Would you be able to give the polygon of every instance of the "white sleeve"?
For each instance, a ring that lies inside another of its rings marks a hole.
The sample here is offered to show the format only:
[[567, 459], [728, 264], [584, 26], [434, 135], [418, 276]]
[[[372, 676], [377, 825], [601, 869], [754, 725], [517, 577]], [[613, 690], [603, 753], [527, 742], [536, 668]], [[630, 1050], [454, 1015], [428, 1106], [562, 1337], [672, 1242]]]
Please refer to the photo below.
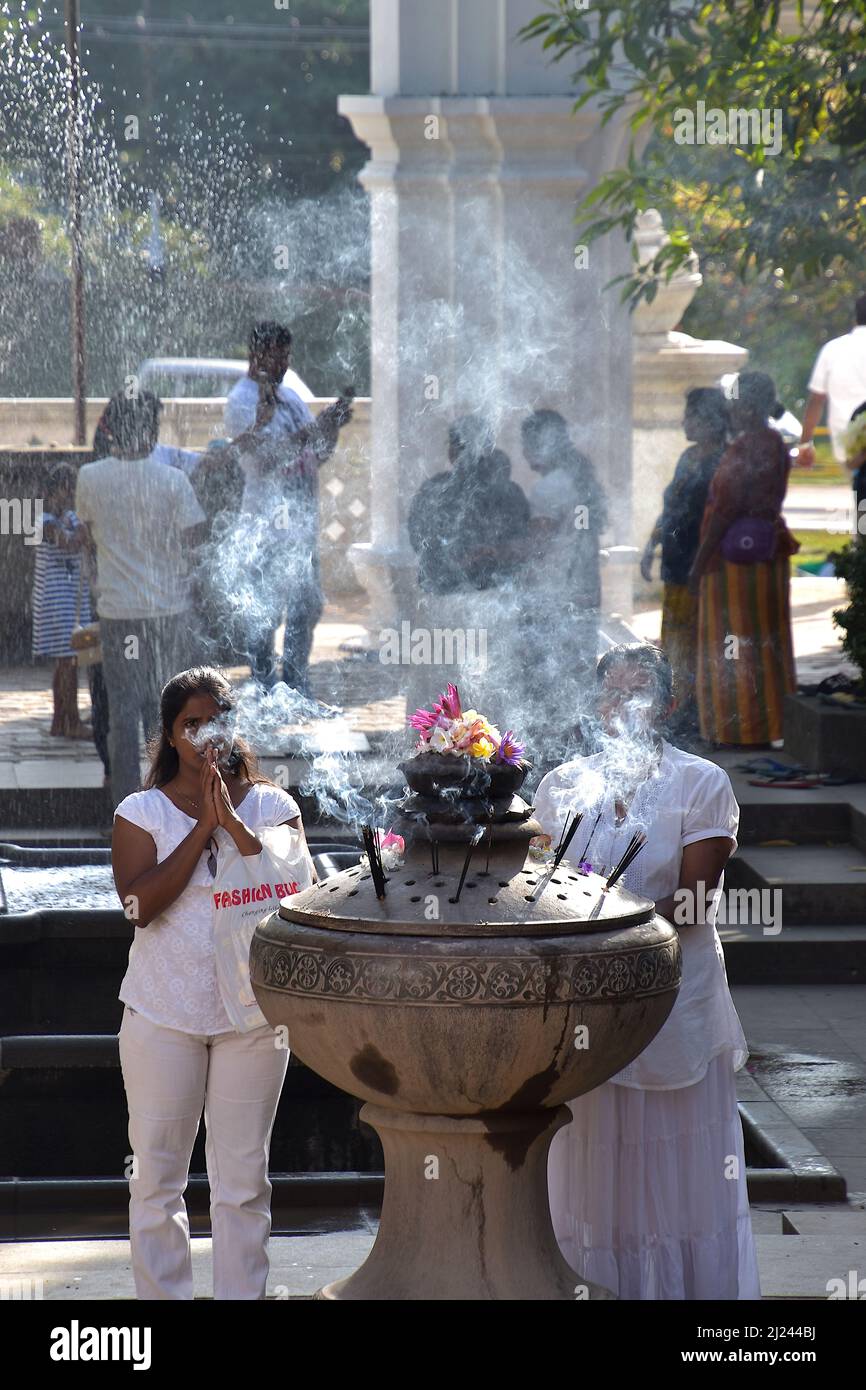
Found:
[[728, 837], [737, 845], [736, 837], [739, 821], [739, 809], [728, 775], [717, 765], [703, 760], [690, 771], [691, 784], [687, 793], [687, 803], [683, 818], [681, 843], [683, 847], [707, 838]]
[[119, 803], [114, 812], [115, 817], [119, 816], [153, 835], [153, 826], [148, 797], [139, 792], [130, 794]]
[[829, 395], [829, 383], [830, 365], [828, 349], [829, 343], [820, 350], [815, 362], [808, 384], [808, 390], [824, 395]]
[[555, 830], [559, 828], [556, 813], [552, 803], [551, 792], [551, 787], [554, 774], [549, 772], [541, 781], [533, 797], [533, 814], [545, 834], [553, 836]]
[[206, 520], [206, 514], [201, 507], [190, 482], [186, 475], [178, 470], [174, 470], [173, 476], [178, 484], [182, 484], [177, 490], [177, 517], [181, 529], [186, 530]]
[[227, 437], [231, 439], [251, 428], [255, 424], [256, 412], [255, 399], [246, 397], [246, 393], [233, 389], [227, 398], [224, 413], [224, 426]]
[[262, 789], [260, 801], [263, 824], [275, 826], [301, 816], [301, 811], [296, 801], [286, 791], [279, 787], [260, 784]]

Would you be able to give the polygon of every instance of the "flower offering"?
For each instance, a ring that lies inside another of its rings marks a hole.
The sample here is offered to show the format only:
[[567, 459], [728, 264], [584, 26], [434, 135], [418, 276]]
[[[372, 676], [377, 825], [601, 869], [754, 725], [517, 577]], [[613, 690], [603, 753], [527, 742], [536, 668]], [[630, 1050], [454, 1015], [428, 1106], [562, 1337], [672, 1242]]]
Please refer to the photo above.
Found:
[[502, 733], [475, 709], [463, 710], [456, 685], [449, 684], [445, 693], [433, 704], [432, 709], [418, 709], [409, 719], [409, 725], [419, 733], [419, 741], [416, 752], [420, 754], [431, 752], [461, 756], [492, 763], [520, 766], [526, 747], [518, 742], [512, 730]]

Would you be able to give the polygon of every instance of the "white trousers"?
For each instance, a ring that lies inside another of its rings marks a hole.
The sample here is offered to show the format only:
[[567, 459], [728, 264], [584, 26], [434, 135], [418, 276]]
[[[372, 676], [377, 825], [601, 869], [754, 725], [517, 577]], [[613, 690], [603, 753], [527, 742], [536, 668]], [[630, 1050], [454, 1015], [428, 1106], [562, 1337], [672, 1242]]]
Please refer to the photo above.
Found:
[[271, 1223], [268, 1163], [271, 1133], [290, 1055], [269, 1025], [244, 1034], [193, 1035], [158, 1025], [125, 1005], [119, 1036], [119, 1051], [129, 1113], [129, 1140], [135, 1163], [130, 1181], [130, 1239], [134, 1279], [138, 1299], [193, 1299], [193, 1286], [188, 1215], [184, 1198], [193, 1146], [204, 1110], [206, 1129], [206, 1161], [209, 1181], [215, 1299], [253, 1300], [264, 1299], [269, 1268], [267, 1249]]

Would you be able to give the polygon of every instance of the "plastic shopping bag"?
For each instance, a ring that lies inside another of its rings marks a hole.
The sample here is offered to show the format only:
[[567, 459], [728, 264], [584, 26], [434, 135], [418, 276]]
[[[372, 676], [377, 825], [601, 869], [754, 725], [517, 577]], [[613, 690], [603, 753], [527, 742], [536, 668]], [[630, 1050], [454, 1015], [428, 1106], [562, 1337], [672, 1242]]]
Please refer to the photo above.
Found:
[[212, 891], [212, 919], [217, 978], [224, 1006], [235, 1030], [244, 1033], [268, 1023], [257, 1004], [251, 985], [249, 961], [252, 938], [257, 924], [277, 909], [281, 900], [309, 886], [313, 880], [313, 865], [306, 843], [298, 831], [286, 824], [257, 831], [264, 847], [259, 855], [243, 856], [234, 849], [220, 853]]

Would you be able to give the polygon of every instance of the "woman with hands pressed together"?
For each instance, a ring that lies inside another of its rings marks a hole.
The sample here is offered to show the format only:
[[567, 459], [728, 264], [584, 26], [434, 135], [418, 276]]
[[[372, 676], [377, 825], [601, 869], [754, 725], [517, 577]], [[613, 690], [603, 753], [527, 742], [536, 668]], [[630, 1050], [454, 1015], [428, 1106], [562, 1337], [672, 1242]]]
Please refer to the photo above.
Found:
[[292, 797], [258, 773], [254, 757], [242, 741], [221, 735], [214, 723], [234, 706], [233, 688], [214, 668], [200, 667], [176, 675], [161, 692], [161, 731], [154, 741], [144, 790], [126, 797], [115, 810], [112, 859], [116, 888], [136, 930], [119, 996], [125, 1007], [119, 1034], [120, 1058], [129, 1111], [129, 1137], [133, 1160], [130, 1178], [130, 1241], [137, 1294], [140, 1299], [192, 1299], [193, 1291], [188, 1218], [184, 1197], [192, 1151], [204, 1110], [216, 1299], [263, 1299], [267, 1288], [271, 1185], [267, 1176], [270, 1137], [288, 1062], [288, 1050], [270, 1025], [236, 1033], [224, 1007], [217, 979], [211, 913], [212, 887], [220, 854], [258, 855], [263, 847], [257, 831], [287, 823], [304, 835], [299, 809]]

